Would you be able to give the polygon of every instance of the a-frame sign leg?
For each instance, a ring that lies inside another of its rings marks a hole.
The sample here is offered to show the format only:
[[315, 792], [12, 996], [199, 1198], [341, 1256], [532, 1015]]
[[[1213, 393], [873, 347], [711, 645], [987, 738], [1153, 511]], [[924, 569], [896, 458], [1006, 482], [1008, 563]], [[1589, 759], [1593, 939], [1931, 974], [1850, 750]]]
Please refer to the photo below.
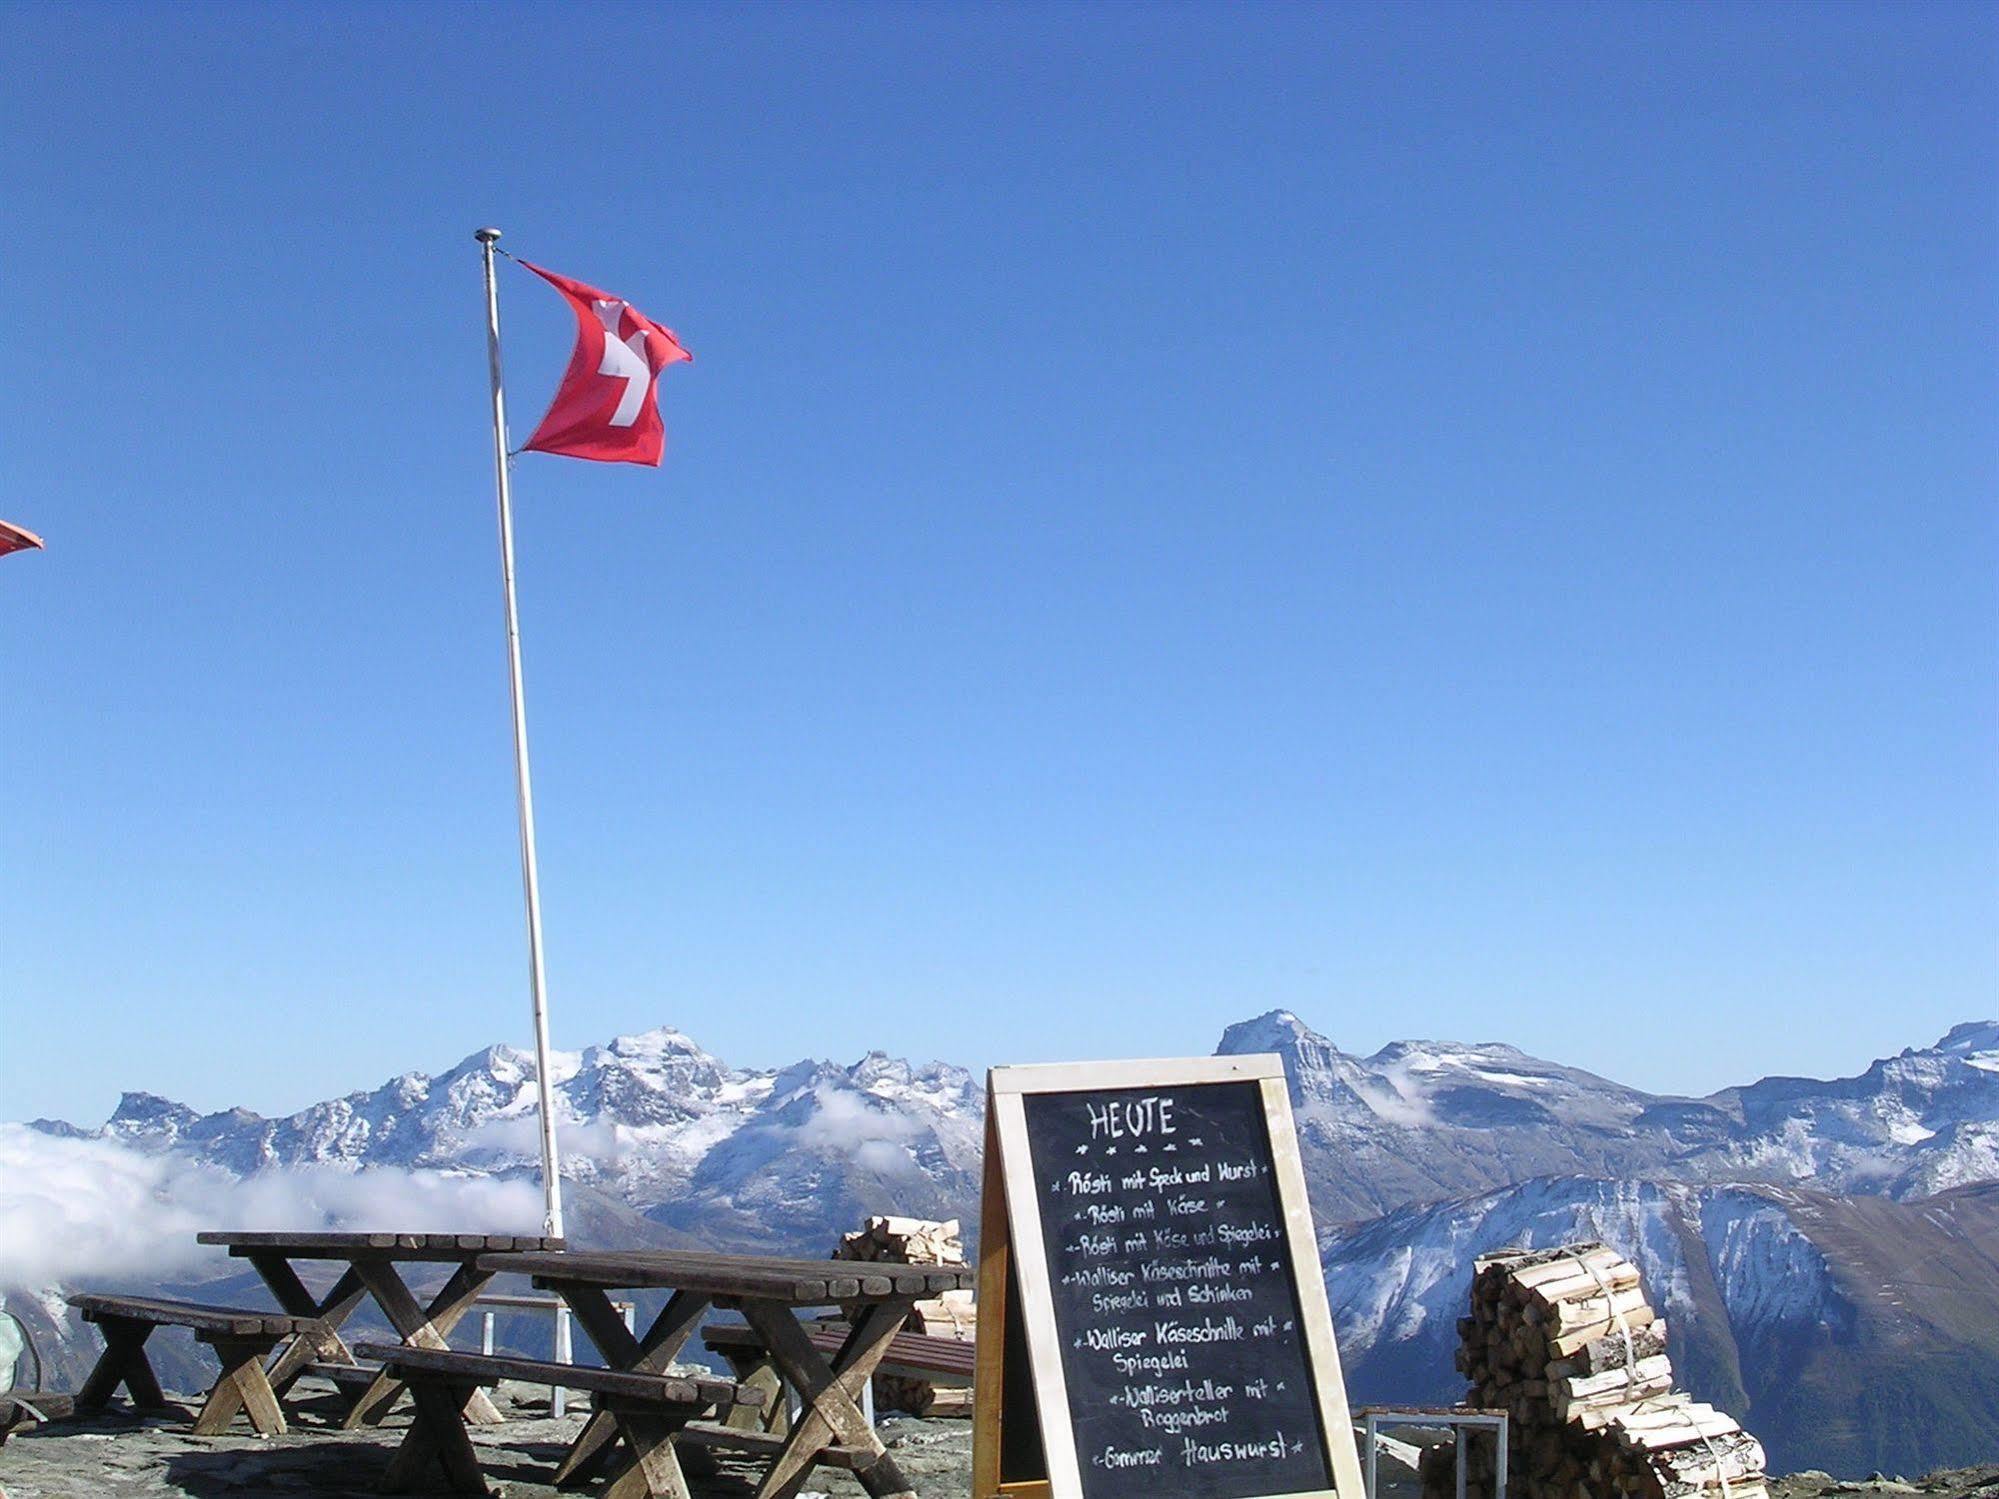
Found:
[[[980, 1311], [975, 1353], [972, 1499], [1052, 1499], [1040, 1442], [1039, 1415], [1033, 1404], [1031, 1382], [1022, 1378], [1027, 1356], [1012, 1267], [1011, 1238], [991, 1091], [988, 1087], [981, 1205], [978, 1304]], [[1008, 1369], [1015, 1371], [1010, 1391]]]

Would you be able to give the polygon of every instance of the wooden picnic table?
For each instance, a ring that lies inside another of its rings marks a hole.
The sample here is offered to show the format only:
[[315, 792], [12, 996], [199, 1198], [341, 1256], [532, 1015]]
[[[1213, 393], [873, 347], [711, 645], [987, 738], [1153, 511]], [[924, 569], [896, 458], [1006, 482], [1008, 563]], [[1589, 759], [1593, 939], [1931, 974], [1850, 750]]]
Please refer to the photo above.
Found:
[[[701, 1422], [689, 1423], [677, 1438], [769, 1456], [755, 1499], [792, 1499], [819, 1463], [850, 1469], [876, 1499], [909, 1499], [914, 1493], [860, 1406], [864, 1390], [916, 1301], [974, 1285], [973, 1268], [754, 1257], [687, 1251], [656, 1252], [496, 1253], [478, 1259], [480, 1270], [531, 1275], [534, 1286], [561, 1296], [611, 1369], [657, 1374], [671, 1364], [711, 1306], [737, 1310], [763, 1342], [780, 1374], [801, 1399], [801, 1409], [786, 1434]], [[602, 1413], [588, 1422], [557, 1471], [556, 1482], [570, 1487], [587, 1480], [608, 1460], [617, 1430]], [[670, 1290], [669, 1300], [643, 1336], [633, 1336], [611, 1305], [609, 1291]], [[803, 1312], [842, 1303], [856, 1313], [846, 1340], [830, 1356], [812, 1343]]]
[[[406, 1347], [439, 1349], [497, 1271], [478, 1268], [480, 1257], [500, 1251], [560, 1251], [564, 1241], [540, 1236], [441, 1233], [205, 1231], [197, 1234], [198, 1243], [226, 1247], [232, 1256], [248, 1260], [287, 1314], [317, 1318], [320, 1331], [293, 1339], [266, 1371], [273, 1389], [280, 1397], [309, 1370], [337, 1377], [342, 1369], [354, 1370], [357, 1383], [364, 1372], [338, 1331], [365, 1298], [374, 1301]], [[345, 1429], [379, 1422], [403, 1388], [399, 1381], [378, 1370], [343, 1419]], [[452, 1264], [457, 1267], [429, 1302], [420, 1304], [396, 1266], [408, 1263]], [[294, 1262], [343, 1261], [347, 1267], [324, 1296], [315, 1296], [302, 1281]], [[465, 1414], [476, 1423], [491, 1424], [502, 1419], [487, 1396], [476, 1392]]]

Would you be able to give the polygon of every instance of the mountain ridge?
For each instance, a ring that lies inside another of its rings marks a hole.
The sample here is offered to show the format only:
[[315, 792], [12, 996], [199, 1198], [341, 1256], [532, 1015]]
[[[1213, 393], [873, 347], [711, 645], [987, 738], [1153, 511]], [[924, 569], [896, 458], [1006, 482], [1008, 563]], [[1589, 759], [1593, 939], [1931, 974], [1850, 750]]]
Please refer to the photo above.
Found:
[[[1226, 1027], [1218, 1052], [1275, 1051], [1284, 1058], [1320, 1221], [1348, 1222], [1552, 1174], [1683, 1181], [1799, 1183], [1823, 1190], [1912, 1198], [1999, 1176], [1999, 1021], [1964, 1021], [1930, 1047], [1910, 1047], [1845, 1079], [1766, 1077], [1700, 1097], [1650, 1093], [1495, 1042], [1393, 1041], [1366, 1058], [1350, 1054], [1282, 1008]], [[779, 1215], [764, 1240], [809, 1227], [771, 1174], [778, 1156], [813, 1159], [812, 1194], [859, 1200], [896, 1189], [923, 1201], [973, 1197], [982, 1091], [970, 1071], [941, 1061], [918, 1064], [872, 1050], [851, 1065], [807, 1058], [781, 1068], [733, 1068], [669, 1025], [551, 1056], [565, 1172], [643, 1211], [687, 1222], [745, 1192]], [[233, 1108], [205, 1115], [152, 1093], [129, 1092], [97, 1131], [43, 1119], [29, 1126], [54, 1135], [111, 1138], [143, 1150], [186, 1149], [240, 1174], [303, 1164], [501, 1171], [537, 1164], [532, 1056], [496, 1043], [433, 1076], [414, 1071], [280, 1117]]]
[[[1473, 1256], [1490, 1248], [1604, 1237], [1636, 1258], [1673, 1326], [1673, 1354], [1687, 1386], [1741, 1414], [1781, 1461], [1855, 1473], [1979, 1459], [1999, 1423], [1999, 1023], [1972, 1020], [1842, 1079], [1766, 1077], [1699, 1098], [1649, 1093], [1495, 1042], [1395, 1041], [1364, 1057], [1347, 1053], [1285, 1009], [1229, 1025], [1219, 1052], [1276, 1051], [1283, 1059], [1353, 1398], [1388, 1403], [1459, 1398], [1449, 1356]], [[976, 1232], [984, 1090], [965, 1068], [868, 1052], [852, 1064], [806, 1059], [781, 1068], [736, 1069], [666, 1025], [552, 1057], [553, 1093], [580, 1244], [599, 1231], [619, 1242], [685, 1242], [738, 1251], [824, 1255], [838, 1234], [874, 1212], [961, 1219]], [[531, 1183], [538, 1165], [533, 1058], [495, 1044], [432, 1076], [417, 1071], [274, 1119], [236, 1108], [204, 1115], [158, 1095], [132, 1091], [98, 1130], [45, 1120], [29, 1128], [66, 1143], [107, 1142], [146, 1155], [195, 1158], [249, 1181], [286, 1172], [408, 1172]], [[1939, 1417], [1913, 1425], [1904, 1417], [1928, 1404]], [[1930, 1268], [1912, 1271], [1907, 1244]]]

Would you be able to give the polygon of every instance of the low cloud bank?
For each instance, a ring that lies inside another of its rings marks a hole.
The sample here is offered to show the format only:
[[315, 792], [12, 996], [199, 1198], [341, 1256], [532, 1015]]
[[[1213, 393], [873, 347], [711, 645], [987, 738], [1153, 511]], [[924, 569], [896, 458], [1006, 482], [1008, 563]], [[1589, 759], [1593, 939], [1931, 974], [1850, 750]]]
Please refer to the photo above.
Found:
[[199, 1229], [292, 1230], [318, 1229], [538, 1233], [542, 1215], [540, 1192], [530, 1184], [428, 1170], [308, 1168], [264, 1171], [244, 1179], [181, 1153], [145, 1154], [111, 1140], [59, 1138], [17, 1124], [0, 1124], [0, 1288], [34, 1289], [87, 1282], [160, 1281], [223, 1265], [223, 1253], [194, 1244]]
[[[487, 1165], [487, 1158], [533, 1165], [539, 1164], [540, 1138], [538, 1117], [532, 1114], [516, 1114], [490, 1118], [467, 1133], [459, 1146], [460, 1156]], [[557, 1144], [562, 1163], [588, 1159], [602, 1169], [615, 1171], [623, 1162], [626, 1147], [616, 1126], [602, 1122], [586, 1123], [557, 1119]]]
[[847, 1153], [868, 1170], [885, 1174], [908, 1169], [912, 1166], [911, 1144], [923, 1134], [923, 1126], [916, 1120], [859, 1094], [822, 1084], [814, 1090], [817, 1109], [797, 1126], [796, 1142], [799, 1147]]

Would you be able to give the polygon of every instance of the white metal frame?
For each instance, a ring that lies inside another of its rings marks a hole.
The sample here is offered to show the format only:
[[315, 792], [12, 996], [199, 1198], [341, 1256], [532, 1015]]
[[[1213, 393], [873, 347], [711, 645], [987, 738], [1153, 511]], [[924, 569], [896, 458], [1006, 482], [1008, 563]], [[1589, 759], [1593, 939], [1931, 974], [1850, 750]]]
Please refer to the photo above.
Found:
[[[498, 1306], [531, 1311], [553, 1311], [556, 1318], [556, 1363], [572, 1363], [570, 1332], [571, 1312], [559, 1298], [501, 1294], [477, 1296], [474, 1304], [490, 1308]], [[491, 1309], [482, 1313], [482, 1354], [491, 1357], [495, 1348], [495, 1314]], [[567, 1414], [567, 1388], [551, 1385], [551, 1412], [557, 1419]], [[616, 1301], [611, 1304], [620, 1312], [627, 1331], [634, 1330], [635, 1304], [629, 1301]]]
[[1391, 1411], [1367, 1410], [1364, 1416], [1365, 1483], [1368, 1499], [1376, 1499], [1378, 1445], [1381, 1427], [1440, 1427], [1453, 1430], [1455, 1446], [1454, 1461], [1455, 1499], [1466, 1499], [1467, 1435], [1472, 1428], [1489, 1427], [1496, 1432], [1496, 1469], [1493, 1499], [1505, 1499], [1508, 1480], [1509, 1440], [1506, 1414], [1457, 1410], [1413, 1411]]

